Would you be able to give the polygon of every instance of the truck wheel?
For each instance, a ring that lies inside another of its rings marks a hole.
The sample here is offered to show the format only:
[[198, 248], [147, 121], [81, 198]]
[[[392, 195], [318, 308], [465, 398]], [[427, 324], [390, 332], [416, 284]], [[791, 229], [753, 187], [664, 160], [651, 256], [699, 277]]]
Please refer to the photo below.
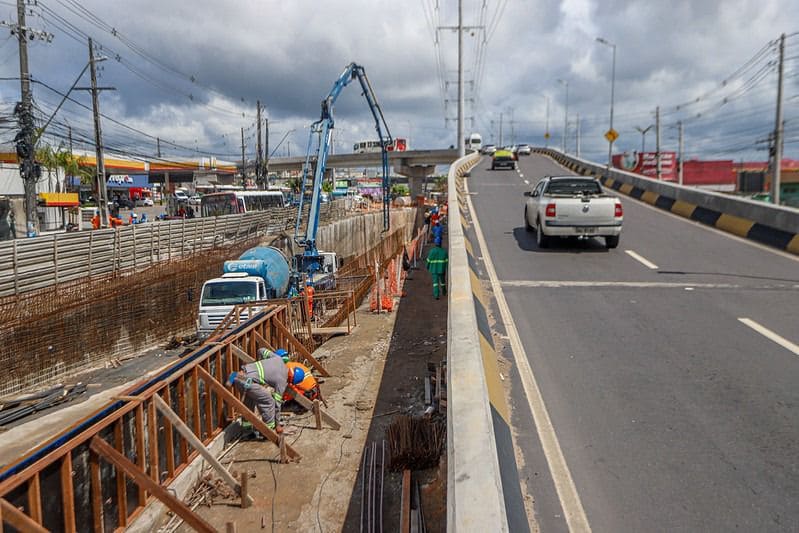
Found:
[[606, 248], [611, 249], [616, 249], [619, 243], [620, 236], [616, 235], [617, 236], [606, 236], [605, 238]]
[[525, 207], [524, 218], [524, 223], [525, 229], [528, 233], [533, 231], [533, 227], [529, 224], [527, 209]]
[[542, 228], [541, 223], [539, 218], [536, 227], [536, 241], [539, 248], [547, 248], [549, 245], [549, 237], [544, 234]]

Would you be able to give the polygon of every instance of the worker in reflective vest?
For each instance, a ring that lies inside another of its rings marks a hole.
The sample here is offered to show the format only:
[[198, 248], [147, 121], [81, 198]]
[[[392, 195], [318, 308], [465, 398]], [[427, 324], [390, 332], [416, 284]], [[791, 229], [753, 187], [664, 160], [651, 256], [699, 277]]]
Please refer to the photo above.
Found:
[[313, 316], [313, 307], [315, 290], [311, 281], [309, 279], [306, 283], [305, 293], [307, 300], [308, 316], [310, 320]]
[[279, 419], [284, 393], [289, 380], [289, 370], [281, 357], [270, 357], [263, 360], [244, 365], [240, 372], [232, 372], [228, 379], [228, 383], [233, 384], [257, 410], [267, 427], [280, 433], [283, 429], [275, 425]]
[[448, 255], [446, 250], [442, 248], [441, 244], [439, 241], [429, 252], [426, 262], [426, 266], [432, 277], [433, 287], [433, 297], [438, 300], [440, 297], [440, 289], [446, 296], [446, 276], [448, 265]]
[[[309, 368], [299, 362], [289, 361], [286, 364], [289, 369], [295, 369], [294, 374], [298, 374], [297, 369], [301, 370], [304, 375], [304, 379], [300, 382], [295, 384], [290, 382], [287, 387], [304, 396], [310, 400], [321, 399], [321, 393], [318, 382], [312, 374]], [[292, 400], [292, 396], [288, 390], [284, 394], [284, 401]]]

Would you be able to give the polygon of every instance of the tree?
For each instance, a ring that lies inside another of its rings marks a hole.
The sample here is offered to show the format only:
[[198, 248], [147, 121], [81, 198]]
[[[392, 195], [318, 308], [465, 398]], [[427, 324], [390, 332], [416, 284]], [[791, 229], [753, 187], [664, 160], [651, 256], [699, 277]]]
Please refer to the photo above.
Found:
[[332, 193], [332, 192], [334, 188], [332, 183], [328, 181], [325, 181], [322, 185], [322, 191], [328, 193]]
[[90, 183], [94, 173], [90, 167], [85, 166], [83, 158], [63, 149], [63, 147], [54, 148], [48, 145], [44, 145], [36, 150], [36, 161], [46, 168], [53, 170], [61, 168], [67, 177], [71, 176], [79, 178], [81, 183]]
[[404, 184], [393, 184], [391, 188], [391, 196], [394, 197], [408, 196], [410, 193], [408, 186]]

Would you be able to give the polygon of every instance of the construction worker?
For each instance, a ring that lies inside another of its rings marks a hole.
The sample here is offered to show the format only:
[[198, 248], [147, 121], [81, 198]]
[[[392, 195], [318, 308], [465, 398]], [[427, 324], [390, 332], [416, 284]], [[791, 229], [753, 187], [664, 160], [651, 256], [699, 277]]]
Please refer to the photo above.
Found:
[[261, 360], [276, 356], [282, 359], [285, 363], [289, 363], [289, 353], [284, 349], [279, 349], [274, 351], [274, 352], [266, 348], [261, 348], [257, 350], [257, 359]]
[[448, 264], [448, 256], [447, 251], [443, 249], [440, 242], [436, 242], [435, 247], [430, 250], [426, 262], [427, 268], [431, 275], [433, 284], [433, 296], [437, 301], [440, 297], [439, 288], [446, 296], [446, 276]]
[[100, 217], [99, 212], [100, 211], [96, 210], [91, 220], [92, 228], [96, 230], [101, 228], [101, 224]]
[[441, 245], [443, 241], [443, 227], [438, 219], [433, 226], [432, 231], [433, 240], [435, 245]]
[[287, 389], [293, 389], [295, 392], [304, 396], [310, 400], [321, 399], [321, 393], [318, 382], [312, 374], [309, 368], [299, 362], [289, 361], [286, 364], [289, 369], [294, 369], [294, 376], [300, 371], [304, 374], [304, 379], [298, 383], [289, 383], [286, 391], [283, 397], [284, 401], [292, 400], [292, 396]]
[[305, 293], [307, 301], [308, 316], [310, 320], [313, 316], [313, 302], [315, 291], [313, 284], [311, 280], [307, 280], [306, 283]]
[[232, 372], [228, 379], [228, 383], [234, 385], [244, 395], [245, 399], [254, 404], [266, 426], [282, 434], [282, 428], [277, 425], [279, 418], [284, 393], [288, 383], [301, 383], [305, 378], [304, 372], [300, 369], [289, 369], [281, 357], [269, 357], [267, 359], [244, 365], [240, 372]]

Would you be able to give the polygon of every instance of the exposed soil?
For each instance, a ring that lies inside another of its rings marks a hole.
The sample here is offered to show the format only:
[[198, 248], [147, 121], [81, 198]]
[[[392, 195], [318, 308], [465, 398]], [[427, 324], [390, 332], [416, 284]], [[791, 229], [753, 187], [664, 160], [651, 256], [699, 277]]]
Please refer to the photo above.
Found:
[[[235, 522], [239, 531], [267, 530], [280, 531], [359, 531], [361, 511], [361, 467], [363, 447], [385, 439], [385, 430], [394, 416], [402, 414], [421, 415], [425, 409], [425, 376], [429, 376], [428, 363], [440, 364], [446, 356], [447, 300], [433, 300], [431, 280], [421, 260], [404, 285], [406, 294], [391, 313], [374, 314], [369, 311], [367, 301], [357, 312], [357, 326], [350, 335], [331, 339], [315, 352], [331, 374], [321, 386], [329, 406], [328, 413], [342, 424], [340, 431], [324, 428], [317, 432], [312, 414], [297, 412], [286, 417], [286, 440], [303, 456], [299, 463], [279, 464], [277, 447], [263, 440], [241, 441], [222, 460], [232, 472], [250, 471], [249, 492], [255, 504], [247, 509], [241, 509], [237, 498], [216, 497], [211, 506], [202, 505], [196, 511], [215, 528], [224, 530], [227, 522]], [[419, 483], [423, 511], [428, 531], [446, 531], [446, 450], [438, 467], [413, 473]], [[383, 497], [383, 528], [388, 531], [399, 529], [401, 474], [386, 470]], [[184, 524], [179, 531], [190, 531]]]

